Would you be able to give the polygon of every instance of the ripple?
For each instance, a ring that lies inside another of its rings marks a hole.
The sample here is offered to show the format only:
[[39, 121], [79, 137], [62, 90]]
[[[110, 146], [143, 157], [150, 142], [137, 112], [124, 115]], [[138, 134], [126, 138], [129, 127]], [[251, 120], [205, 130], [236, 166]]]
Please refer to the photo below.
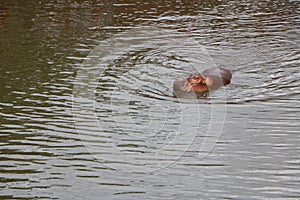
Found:
[[[199, 104], [192, 103], [180, 105], [173, 96], [171, 86], [175, 78], [180, 78], [184, 74], [201, 69], [201, 64], [208, 66], [214, 66], [213, 58], [209, 54], [204, 47], [187, 34], [165, 29], [160, 29], [148, 27], [142, 27], [117, 35], [113, 38], [99, 44], [99, 48], [95, 48], [90, 55], [91, 60], [86, 62], [86, 66], [80, 69], [75, 90], [76, 97], [73, 108], [77, 117], [81, 113], [77, 121], [77, 128], [85, 145], [94, 156], [103, 163], [129, 169], [154, 170], [158, 163], [158, 169], [178, 159], [192, 144], [199, 125], [197, 120], [186, 120], [194, 118], [201, 113], [211, 112], [222, 113], [224, 105], [210, 106], [198, 110]], [[155, 153], [160, 162], [149, 162]], [[215, 132], [223, 124], [218, 125], [213, 120]], [[105, 138], [105, 143], [96, 144], [92, 141], [103, 141]], [[207, 143], [205, 148], [209, 151], [211, 144]], [[96, 122], [93, 126], [93, 118], [96, 114]], [[97, 103], [93, 103], [90, 98], [95, 98]], [[203, 142], [213, 142], [213, 140], [203, 140]], [[203, 125], [209, 132], [208, 125]], [[96, 131], [98, 127], [97, 134], [89, 131]], [[93, 68], [93, 74], [88, 70]], [[115, 153], [108, 153], [113, 149]], [[222, 120], [222, 114], [218, 117]], [[89, 108], [90, 103], [94, 105]]]

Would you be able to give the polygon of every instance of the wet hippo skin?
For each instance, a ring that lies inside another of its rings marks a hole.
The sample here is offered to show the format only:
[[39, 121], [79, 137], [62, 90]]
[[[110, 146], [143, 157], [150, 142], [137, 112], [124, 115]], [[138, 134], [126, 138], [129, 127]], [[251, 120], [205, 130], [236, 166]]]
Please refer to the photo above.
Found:
[[173, 93], [175, 97], [182, 98], [198, 98], [205, 97], [208, 93], [210, 91], [215, 90], [223, 86], [229, 85], [232, 77], [232, 73], [228, 70], [220, 67], [213, 67], [215, 68], [210, 68], [205, 70], [200, 74], [191, 75], [188, 77], [184, 79], [174, 81], [173, 86]]

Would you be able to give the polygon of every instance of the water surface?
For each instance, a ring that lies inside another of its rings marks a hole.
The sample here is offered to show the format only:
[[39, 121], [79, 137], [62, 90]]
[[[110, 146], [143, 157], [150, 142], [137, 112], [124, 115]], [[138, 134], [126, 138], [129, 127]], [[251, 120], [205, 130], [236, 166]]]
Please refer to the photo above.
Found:
[[[0, 53], [1, 57], [0, 94], [1, 123], [0, 197], [6, 199], [177, 199], [299, 199], [300, 173], [299, 100], [300, 96], [299, 45], [299, 1], [159, 1], [145, 1], [79, 1], [57, 2], [49, 1], [35, 2], [1, 1], [0, 6]], [[172, 84], [174, 80], [213, 66], [223, 66], [233, 72], [232, 84], [213, 93], [208, 98], [196, 100], [175, 99], [172, 94]]]

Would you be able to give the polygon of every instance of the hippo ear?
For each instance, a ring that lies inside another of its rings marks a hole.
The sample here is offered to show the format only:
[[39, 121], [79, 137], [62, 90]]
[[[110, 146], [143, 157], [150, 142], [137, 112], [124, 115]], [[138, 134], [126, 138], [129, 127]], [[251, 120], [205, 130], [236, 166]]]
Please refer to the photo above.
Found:
[[229, 70], [219, 67], [213, 67], [215, 68], [210, 68], [203, 71], [202, 74], [203, 76], [207, 76], [216, 78], [217, 77], [222, 80], [224, 86], [230, 84], [232, 76], [232, 74]]

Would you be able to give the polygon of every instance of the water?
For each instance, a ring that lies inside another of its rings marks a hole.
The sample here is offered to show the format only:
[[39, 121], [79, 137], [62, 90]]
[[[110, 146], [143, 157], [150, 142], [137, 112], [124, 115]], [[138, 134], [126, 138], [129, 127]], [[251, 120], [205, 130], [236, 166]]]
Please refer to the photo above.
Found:
[[[300, 174], [299, 99], [300, 95], [299, 46], [299, 1], [203, 1], [167, 1], [109, 2], [105, 1], [33, 2], [1, 1], [0, 6], [1, 82], [0, 187], [0, 198], [5, 199], [220, 199], [299, 199]], [[212, 93], [208, 98], [196, 100], [175, 99], [172, 94], [172, 81], [213, 66], [223, 66], [233, 72], [232, 84]]]

